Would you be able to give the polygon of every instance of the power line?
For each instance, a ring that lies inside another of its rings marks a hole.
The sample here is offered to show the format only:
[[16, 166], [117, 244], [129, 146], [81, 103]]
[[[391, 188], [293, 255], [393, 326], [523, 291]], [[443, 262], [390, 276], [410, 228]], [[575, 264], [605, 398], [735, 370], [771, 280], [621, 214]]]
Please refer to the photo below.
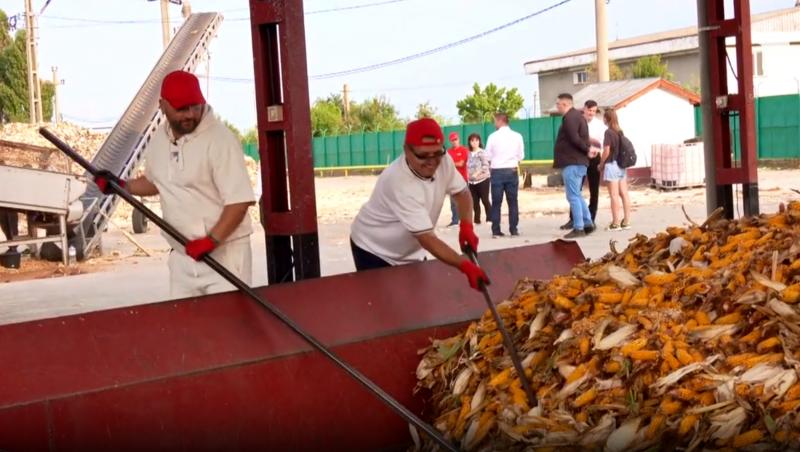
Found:
[[320, 80], [334, 78], [372, 71], [417, 59], [447, 50], [451, 48], [457, 47], [518, 24], [570, 2], [572, 0], [563, 0], [550, 6], [512, 21], [474, 35], [431, 49], [396, 59], [374, 64], [346, 70], [322, 74], [315, 75], [310, 78]]
[[[89, 25], [87, 24], [100, 25], [125, 25], [136, 24], [161, 23], [161, 19], [119, 19], [115, 20], [103, 19], [97, 19], [78, 17], [55, 16], [50, 15], [39, 18], [71, 22], [78, 22], [88, 25], [54, 26], [48, 28], [76, 28]], [[309, 11], [305, 12], [305, 15], [313, 15], [338, 12], [355, 10], [398, 3], [405, 2], [409, 0], [385, 0], [383, 1], [333, 8]], [[234, 17], [226, 19], [228, 21], [249, 21], [251, 17]], [[226, 11], [230, 12], [248, 10], [250, 8], [237, 8]], [[179, 23], [180, 21], [172, 21]]]

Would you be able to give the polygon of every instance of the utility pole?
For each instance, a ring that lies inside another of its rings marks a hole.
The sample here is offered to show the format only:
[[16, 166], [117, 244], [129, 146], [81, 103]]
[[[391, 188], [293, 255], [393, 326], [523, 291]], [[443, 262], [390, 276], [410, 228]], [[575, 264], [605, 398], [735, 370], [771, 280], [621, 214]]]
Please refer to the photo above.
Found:
[[58, 124], [61, 120], [59, 104], [59, 85], [63, 84], [63, 81], [59, 80], [57, 71], [59, 69], [55, 66], [51, 67], [52, 73], [52, 82], [54, 87], [53, 106], [53, 120], [54, 124]]
[[32, 0], [25, 0], [26, 36], [27, 69], [29, 100], [29, 122], [33, 124], [42, 122], [43, 115], [42, 111], [41, 88], [38, 71], [38, 62], [36, 38], [36, 22], [32, 7]]
[[170, 33], [169, 10], [169, 0], [160, 0], [161, 8], [162, 33], [163, 45], [165, 50], [169, 44], [171, 38]]
[[345, 83], [343, 87], [343, 109], [345, 121], [349, 125], [350, 103], [350, 92], [349, 85]]
[[606, 82], [610, 80], [609, 73], [608, 44], [607, 25], [606, 0], [595, 0], [596, 38], [596, 49], [597, 61], [596, 59], [598, 82]]
[[697, 0], [698, 38], [700, 60], [701, 98], [705, 174], [707, 214], [710, 215], [719, 205], [720, 197], [725, 197], [718, 192], [716, 179], [715, 136], [713, 130], [713, 117], [716, 113], [715, 99], [712, 92], [710, 52], [709, 48], [711, 39], [708, 34], [709, 29], [708, 6], [706, 1]]

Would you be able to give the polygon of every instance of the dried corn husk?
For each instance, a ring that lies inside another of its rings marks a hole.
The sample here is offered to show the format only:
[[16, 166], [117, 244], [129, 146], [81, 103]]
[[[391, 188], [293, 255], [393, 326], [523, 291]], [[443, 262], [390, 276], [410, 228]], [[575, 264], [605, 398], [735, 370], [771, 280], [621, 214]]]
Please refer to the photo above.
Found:
[[[489, 312], [459, 336], [436, 342], [426, 351], [419, 368], [419, 387], [431, 390], [436, 425], [446, 437], [464, 449], [517, 451], [565, 447], [569, 450], [643, 450], [656, 446], [697, 450], [745, 448], [752, 450], [782, 450], [800, 447], [800, 311], [794, 307], [800, 300], [800, 202], [790, 202], [777, 214], [730, 221], [715, 214], [700, 226], [672, 227], [654, 237], [636, 236], [625, 250], [577, 267], [570, 274], [545, 281], [523, 280], [500, 311], [521, 354], [526, 371], [539, 400], [530, 408]], [[442, 345], [448, 352], [455, 343], [459, 351], [443, 358]], [[432, 450], [433, 445], [424, 439], [422, 449]]]

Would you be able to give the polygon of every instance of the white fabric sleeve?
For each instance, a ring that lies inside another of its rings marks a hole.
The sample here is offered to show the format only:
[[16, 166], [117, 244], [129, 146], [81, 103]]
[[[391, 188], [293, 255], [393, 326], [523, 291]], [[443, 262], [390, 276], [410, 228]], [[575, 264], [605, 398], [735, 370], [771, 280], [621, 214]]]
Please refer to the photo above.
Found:
[[214, 183], [220, 193], [224, 205], [226, 205], [256, 201], [247, 170], [241, 145], [229, 131], [225, 130], [212, 146], [212, 175]]
[[485, 150], [486, 155], [488, 160], [491, 161], [493, 158], [493, 135], [495, 134], [490, 134], [488, 138], [487, 139]]

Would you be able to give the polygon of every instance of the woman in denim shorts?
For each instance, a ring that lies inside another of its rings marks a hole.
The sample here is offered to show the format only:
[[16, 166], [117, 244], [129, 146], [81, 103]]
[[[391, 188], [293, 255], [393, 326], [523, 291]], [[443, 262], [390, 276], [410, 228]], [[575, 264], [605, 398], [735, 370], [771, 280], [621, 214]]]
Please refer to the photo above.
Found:
[[[617, 160], [620, 143], [620, 136], [624, 134], [619, 125], [617, 114], [613, 108], [605, 109], [603, 120], [607, 127], [603, 143], [603, 151], [599, 168], [600, 172], [607, 183], [609, 193], [611, 200], [612, 222], [606, 229], [612, 231], [630, 229], [630, 200], [626, 175], [626, 169], [618, 167]], [[620, 222], [620, 213], [623, 217]], [[622, 212], [619, 211], [622, 206]]]

